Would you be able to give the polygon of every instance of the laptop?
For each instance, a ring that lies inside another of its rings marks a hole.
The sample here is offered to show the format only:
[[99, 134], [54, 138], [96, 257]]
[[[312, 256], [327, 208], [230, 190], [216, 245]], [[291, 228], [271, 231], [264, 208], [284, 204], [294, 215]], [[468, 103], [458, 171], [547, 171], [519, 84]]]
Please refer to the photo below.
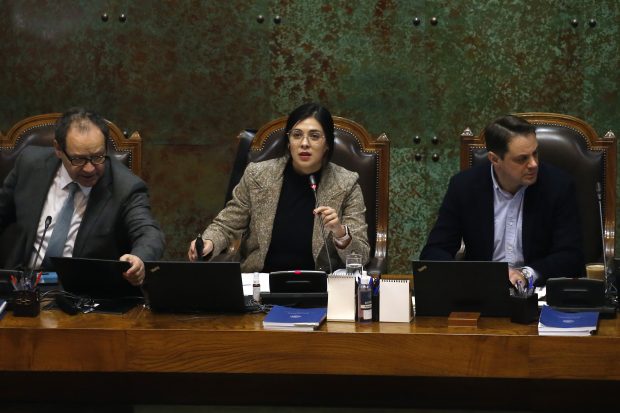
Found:
[[152, 311], [157, 312], [180, 313], [215, 312], [219, 313], [228, 312], [244, 312], [253, 310], [257, 307], [251, 303], [252, 296], [244, 296], [240, 262], [192, 262], [160, 261], [158, 262], [145, 262], [146, 276], [144, 287], [146, 299]]
[[132, 297], [142, 297], [141, 288], [132, 286], [121, 274], [130, 268], [130, 264], [124, 261], [68, 257], [50, 257], [57, 273], [59, 282], [64, 290], [75, 295], [89, 297], [95, 299], [120, 299]]
[[447, 316], [452, 312], [480, 312], [482, 316], [503, 317], [510, 317], [510, 284], [508, 276], [508, 264], [504, 262], [478, 261], [412, 261], [413, 268], [415, 303], [416, 316]]

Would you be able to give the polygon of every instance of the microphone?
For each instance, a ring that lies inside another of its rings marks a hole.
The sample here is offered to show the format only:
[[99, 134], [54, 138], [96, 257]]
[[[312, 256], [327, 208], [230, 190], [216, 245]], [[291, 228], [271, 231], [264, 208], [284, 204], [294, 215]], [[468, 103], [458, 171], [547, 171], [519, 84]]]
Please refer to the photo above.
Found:
[[602, 187], [600, 182], [596, 182], [595, 189], [596, 187], [596, 193], [598, 202], [599, 212], [599, 216], [601, 232], [601, 237], [603, 257], [605, 280], [607, 283], [607, 274], [608, 268], [605, 247], [604, 223], [602, 208]]
[[598, 202], [600, 223], [601, 231], [601, 237], [603, 256], [604, 273], [605, 289], [605, 293], [606, 297], [613, 296], [615, 293], [615, 287], [613, 284], [612, 279], [608, 271], [609, 271], [605, 247], [604, 221], [602, 209], [602, 187], [600, 182], [596, 182], [596, 193]]
[[312, 173], [309, 177], [310, 186], [312, 189], [315, 195], [315, 199], [316, 198], [316, 194], [317, 186], [316, 177]]
[[[329, 266], [330, 274], [333, 274], [331, 259], [329, 253], [327, 239], [325, 235], [324, 225], [323, 220], [319, 218], [321, 233], [324, 243]], [[312, 190], [314, 194], [315, 200], [315, 208], [318, 207], [317, 187], [317, 183], [316, 178], [314, 174], [309, 174], [309, 183]]]
[[52, 221], [52, 217], [48, 215], [45, 220], [44, 229], [43, 234], [35, 255], [32, 267], [30, 271], [29, 278], [29, 283], [31, 286], [33, 282], [34, 284], [34, 272], [36, 268], [36, 263], [39, 256], [46, 233]]

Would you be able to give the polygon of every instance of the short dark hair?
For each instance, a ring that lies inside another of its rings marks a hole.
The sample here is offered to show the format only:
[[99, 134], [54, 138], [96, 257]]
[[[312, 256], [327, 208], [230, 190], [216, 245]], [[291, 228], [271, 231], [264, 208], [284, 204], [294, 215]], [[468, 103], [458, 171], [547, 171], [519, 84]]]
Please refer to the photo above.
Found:
[[531, 124], [524, 119], [520, 117], [512, 115], [506, 115], [496, 120], [487, 126], [484, 131], [486, 143], [486, 147], [488, 151], [493, 152], [502, 159], [508, 150], [508, 145], [510, 141], [514, 136], [535, 134], [536, 130], [535, 125]]
[[320, 124], [324, 132], [325, 138], [329, 149], [326, 155], [326, 159], [330, 160], [333, 153], [334, 145], [334, 125], [332, 116], [328, 109], [317, 103], [306, 103], [296, 108], [289, 114], [284, 131], [284, 139], [288, 139], [288, 135], [291, 129], [299, 122], [311, 117], [317, 120]]
[[79, 107], [68, 109], [56, 123], [55, 130], [55, 139], [59, 145], [64, 150], [66, 150], [66, 138], [69, 129], [75, 124], [80, 128], [84, 121], [91, 123], [98, 127], [104, 136], [106, 145], [109, 138], [109, 128], [103, 117], [96, 112]]

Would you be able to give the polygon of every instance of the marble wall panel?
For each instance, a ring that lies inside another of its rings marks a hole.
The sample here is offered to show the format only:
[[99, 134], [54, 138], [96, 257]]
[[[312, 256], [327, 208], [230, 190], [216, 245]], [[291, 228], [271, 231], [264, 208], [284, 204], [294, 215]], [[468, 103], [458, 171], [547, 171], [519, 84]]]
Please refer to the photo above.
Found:
[[[468, 126], [478, 133], [491, 119], [509, 112], [538, 111], [566, 113], [585, 119], [602, 135], [608, 130], [620, 131], [619, 60], [620, 1], [612, 0], [358, 0], [156, 1], [152, 0], [72, 1], [0, 0], [0, 62], [0, 130], [5, 131], [20, 118], [77, 105], [92, 106], [127, 130], [139, 130], [145, 141], [144, 171], [151, 188], [153, 208], [169, 239], [166, 258], [183, 259], [189, 239], [221, 209], [238, 132], [244, 128], [256, 128], [307, 100], [321, 100], [334, 114], [355, 119], [375, 135], [385, 132], [392, 142], [389, 245], [390, 267], [393, 272], [410, 272], [409, 260], [419, 254], [450, 176], [458, 170], [459, 133]], [[419, 144], [412, 142], [416, 134], [422, 138]]]

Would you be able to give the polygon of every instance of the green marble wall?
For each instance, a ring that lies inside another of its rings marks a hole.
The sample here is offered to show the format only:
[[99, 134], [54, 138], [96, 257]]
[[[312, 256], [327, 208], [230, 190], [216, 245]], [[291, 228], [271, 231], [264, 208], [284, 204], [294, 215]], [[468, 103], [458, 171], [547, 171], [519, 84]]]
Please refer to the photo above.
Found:
[[[477, 132], [493, 118], [508, 112], [539, 111], [567, 113], [587, 120], [602, 136], [607, 130], [620, 131], [619, 62], [620, 0], [492, 0], [228, 1], [44, 1], [0, 0], [0, 61], [0, 130], [6, 132], [13, 123], [27, 116], [82, 105], [93, 107], [127, 130], [139, 130], [144, 140], [144, 175], [150, 186], [154, 212], [166, 232], [168, 243], [167, 259], [184, 259], [187, 243], [221, 209], [238, 130], [262, 125], [307, 100], [320, 100], [336, 114], [354, 119], [375, 135], [386, 132], [392, 142], [389, 249], [391, 272], [409, 272], [409, 259], [419, 254], [450, 176], [458, 170], [458, 135], [467, 125]], [[418, 163], [413, 159], [416, 152], [424, 156]], [[415, 135], [421, 136], [421, 144], [412, 143]], [[431, 144], [431, 137], [438, 136], [439, 144]], [[119, 22], [120, 14], [126, 14], [126, 22]]]

